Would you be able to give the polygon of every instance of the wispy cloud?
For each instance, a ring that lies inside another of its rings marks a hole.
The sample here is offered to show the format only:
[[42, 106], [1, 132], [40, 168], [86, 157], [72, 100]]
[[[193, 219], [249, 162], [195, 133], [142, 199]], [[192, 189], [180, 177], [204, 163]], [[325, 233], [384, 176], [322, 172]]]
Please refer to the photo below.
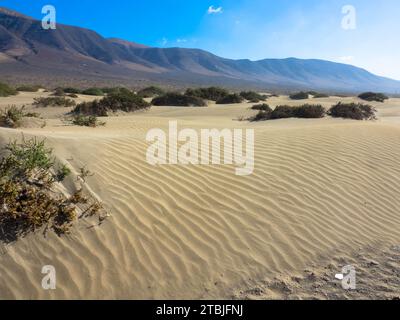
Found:
[[163, 40], [162, 38], [160, 42], [159, 40], [160, 45], [163, 47], [167, 45], [168, 41], [168, 39], [164, 37]]
[[178, 43], [185, 43], [189, 40], [186, 39], [183, 39], [179, 38], [175, 41]]
[[224, 8], [220, 7], [217, 8], [212, 5], [212, 6], [209, 7], [207, 12], [209, 13], [207, 14], [218, 14], [223, 13], [223, 9]]
[[343, 57], [339, 57], [339, 60], [343, 62], [348, 63], [352, 62], [354, 60], [354, 56], [341, 56]]

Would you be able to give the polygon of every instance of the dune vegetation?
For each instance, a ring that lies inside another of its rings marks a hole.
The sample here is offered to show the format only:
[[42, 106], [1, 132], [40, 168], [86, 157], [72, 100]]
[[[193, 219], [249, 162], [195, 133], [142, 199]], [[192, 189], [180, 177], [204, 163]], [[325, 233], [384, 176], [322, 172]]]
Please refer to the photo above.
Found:
[[229, 95], [229, 91], [223, 88], [217, 87], [210, 87], [206, 88], [198, 88], [194, 89], [190, 88], [186, 90], [185, 95], [189, 96], [196, 97], [206, 100], [217, 101]]
[[331, 117], [340, 118], [359, 120], [376, 120], [376, 114], [377, 110], [373, 107], [369, 105], [356, 103], [342, 103], [340, 102], [329, 109], [327, 114], [331, 116]]
[[45, 235], [50, 229], [59, 235], [69, 233], [73, 224], [76, 220], [93, 216], [97, 216], [100, 222], [105, 218], [102, 205], [98, 202], [84, 195], [82, 188], [77, 190], [72, 196], [68, 197], [57, 191], [56, 184], [61, 183], [70, 175], [71, 171], [67, 166], [57, 162], [52, 153], [51, 149], [47, 148], [44, 141], [40, 141], [34, 138], [27, 140], [23, 137], [22, 142], [12, 141], [3, 148], [4, 155], [0, 161], [0, 197], [2, 205], [0, 212], [0, 240], [4, 242], [12, 242], [40, 229]]
[[193, 96], [185, 95], [178, 93], [172, 92], [170, 92], [158, 97], [157, 97], [152, 100], [151, 104], [155, 106], [172, 106], [203, 107], [207, 106], [207, 103], [201, 98]]
[[19, 94], [18, 93], [18, 91], [6, 84], [0, 82], [0, 97], [6, 97]]
[[371, 102], [374, 101], [383, 103], [385, 100], [389, 99], [389, 97], [382, 93], [368, 92], [367, 92], [360, 94], [358, 97], [363, 100]]
[[89, 102], [85, 102], [78, 104], [72, 112], [72, 114], [81, 115], [91, 115], [107, 117], [110, 112], [116, 112], [120, 111], [127, 112], [131, 112], [148, 109], [151, 106], [143, 98], [128, 90], [129, 89], [124, 89], [114, 93], [109, 94], [100, 100], [96, 100]]

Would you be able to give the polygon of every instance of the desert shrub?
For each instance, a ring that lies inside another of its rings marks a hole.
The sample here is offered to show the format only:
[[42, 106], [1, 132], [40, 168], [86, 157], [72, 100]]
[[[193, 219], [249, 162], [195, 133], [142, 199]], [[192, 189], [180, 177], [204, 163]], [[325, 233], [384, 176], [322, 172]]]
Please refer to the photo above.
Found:
[[358, 120], [372, 120], [376, 119], [376, 109], [369, 105], [353, 103], [338, 103], [330, 108], [328, 112], [328, 116], [329, 115], [336, 118], [342, 118]]
[[315, 105], [305, 104], [300, 106], [294, 107], [294, 116], [298, 118], [322, 118], [326, 115], [326, 110], [320, 105]]
[[76, 115], [72, 118], [71, 122], [73, 125], [90, 127], [94, 128], [100, 126], [104, 126], [105, 124], [105, 122], [101, 122], [95, 115], [86, 116], [82, 115]]
[[360, 94], [358, 97], [363, 100], [373, 102], [371, 101], [383, 102], [388, 99], [389, 99], [387, 96], [381, 93], [367, 92]]
[[205, 101], [201, 98], [192, 96], [184, 95], [177, 93], [170, 92], [158, 97], [154, 98], [151, 103], [152, 105], [159, 106], [195, 106], [202, 107], [207, 105]]
[[262, 95], [256, 92], [252, 91], [242, 91], [240, 94], [240, 96], [247, 100], [251, 101], [256, 103], [260, 101], [264, 101], [268, 98], [267, 97], [266, 95]]
[[185, 95], [190, 96], [196, 97], [207, 100], [216, 101], [217, 101], [230, 94], [229, 93], [226, 89], [225, 89], [218, 87], [210, 87], [206, 88], [200, 88], [192, 89], [190, 88], [186, 90]]
[[81, 92], [81, 90], [76, 88], [70, 87], [65, 87], [67, 88], [63, 88], [63, 92], [66, 94], [80, 94]]
[[230, 94], [220, 99], [215, 103], [219, 104], [231, 104], [242, 103], [244, 100], [244, 98], [238, 94], [234, 93], [235, 94]]
[[130, 91], [126, 89], [127, 90], [122, 90], [117, 93], [112, 93], [108, 95], [100, 100], [96, 100], [91, 102], [85, 102], [77, 105], [75, 109], [71, 112], [74, 114], [102, 116], [108, 116], [108, 112], [118, 112], [116, 111], [132, 112], [149, 108], [150, 104], [137, 95]]
[[63, 181], [72, 171], [64, 165], [58, 164], [52, 154], [52, 150], [46, 147], [45, 142], [34, 139], [27, 140], [23, 138], [22, 142], [12, 141], [4, 147], [5, 156], [0, 161], [0, 202], [2, 206], [0, 210], [0, 240], [6, 242], [13, 242], [41, 228], [45, 235], [50, 229], [60, 236], [69, 232], [74, 222], [79, 219], [97, 215], [100, 223], [105, 219], [102, 207], [98, 202], [83, 195], [82, 188], [76, 191], [71, 197], [67, 197], [56, 190], [55, 183]]
[[17, 95], [18, 93], [18, 91], [8, 85], [4, 83], [0, 83], [0, 97], [7, 97], [13, 95]]
[[68, 94], [66, 96], [70, 98], [78, 98], [78, 95], [73, 93]]
[[263, 121], [270, 120], [272, 116], [272, 110], [268, 110], [264, 111], [265, 110], [260, 110], [256, 115], [248, 119], [250, 121]]
[[268, 111], [272, 112], [272, 110], [269, 106], [269, 105], [264, 103], [262, 104], [257, 104], [252, 106], [251, 109], [253, 110]]
[[105, 94], [109, 95], [110, 94], [114, 94], [122, 92], [122, 93], [127, 92], [132, 93], [132, 91], [124, 87], [103, 87], [105, 88], [101, 88], [101, 92], [102, 90], [103, 94]]
[[277, 106], [273, 111], [271, 115], [271, 119], [277, 119], [290, 118], [295, 117], [295, 108], [291, 106], [281, 105], [282, 106]]
[[35, 98], [34, 101], [33, 105], [37, 107], [50, 107], [48, 106], [57, 107], [72, 107], [76, 105], [76, 104], [74, 100], [63, 97], [41, 97], [39, 98]]
[[0, 126], [10, 128], [16, 128], [20, 127], [21, 123], [21, 120], [25, 117], [39, 117], [39, 115], [35, 113], [28, 113], [24, 112], [25, 106], [23, 106], [19, 108], [14, 105], [13, 105], [1, 110], [0, 111]]
[[293, 94], [289, 96], [290, 99], [295, 100], [300, 100], [307, 99], [309, 98], [309, 94], [306, 92], [300, 92]]
[[17, 87], [16, 91], [27, 92], [36, 92], [42, 87], [39, 85], [24, 85]]
[[56, 88], [51, 95], [57, 97], [64, 97], [65, 95], [64, 89], [62, 88]]
[[313, 98], [328, 98], [329, 96], [328, 94], [320, 93], [315, 93], [314, 95], [313, 93]]
[[162, 89], [158, 87], [154, 86], [150, 86], [150, 87], [145, 88], [137, 92], [138, 96], [142, 97], [143, 98], [151, 98], [165, 94], [165, 91]]
[[103, 96], [104, 95], [104, 91], [103, 93], [102, 89], [98, 88], [90, 88], [83, 90], [81, 93], [85, 95], [99, 96]]

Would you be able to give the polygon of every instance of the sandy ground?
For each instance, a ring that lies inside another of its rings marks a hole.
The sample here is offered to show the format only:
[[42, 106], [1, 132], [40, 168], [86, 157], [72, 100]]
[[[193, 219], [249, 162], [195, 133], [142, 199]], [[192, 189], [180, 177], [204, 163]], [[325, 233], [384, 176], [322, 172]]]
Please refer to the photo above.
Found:
[[[113, 215], [102, 227], [92, 228], [86, 223], [79, 223], [70, 236], [59, 238], [51, 234], [45, 239], [39, 232], [10, 245], [0, 244], [0, 299], [193, 299], [235, 298], [266, 299], [390, 299], [399, 297], [400, 225], [400, 99], [392, 99], [382, 104], [377, 103], [379, 121], [365, 122], [327, 118], [316, 120], [293, 119], [254, 123], [236, 120], [256, 113], [248, 109], [252, 104], [228, 105], [199, 108], [153, 107], [150, 111], [118, 117], [106, 117], [107, 126], [95, 129], [67, 126], [57, 119], [66, 109], [38, 110], [47, 121], [46, 128], [30, 129], [0, 129], [1, 144], [14, 137], [35, 135], [45, 138], [59, 159], [68, 163], [75, 172], [85, 164], [96, 175], [87, 181], [90, 187]], [[146, 162], [146, 133], [153, 128], [168, 129], [168, 120], [177, 120], [179, 128], [255, 129], [255, 170], [251, 176], [236, 176], [232, 165], [188, 166], [152, 166]], [[349, 263], [357, 268], [358, 290], [350, 292], [343, 290], [334, 275]], [[57, 290], [43, 291], [41, 268], [45, 265], [53, 265], [57, 271]], [[28, 104], [36, 94], [24, 93], [17, 97], [0, 98], [0, 106]], [[333, 97], [308, 101], [321, 103], [327, 107], [338, 101], [353, 101], [359, 99]], [[286, 97], [268, 99], [271, 106], [288, 103], [296, 105], [307, 101], [292, 102]]]

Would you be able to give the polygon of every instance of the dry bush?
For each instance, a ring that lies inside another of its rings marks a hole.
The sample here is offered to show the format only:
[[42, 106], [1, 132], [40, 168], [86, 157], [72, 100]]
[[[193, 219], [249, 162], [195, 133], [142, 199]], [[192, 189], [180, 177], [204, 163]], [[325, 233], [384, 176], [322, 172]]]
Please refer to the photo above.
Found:
[[369, 105], [364, 104], [350, 103], [338, 103], [330, 108], [327, 115], [337, 118], [343, 118], [357, 120], [376, 120], [376, 114], [377, 110], [373, 107]]
[[0, 240], [4, 242], [13, 242], [27, 235], [40, 229], [46, 234], [50, 229], [60, 236], [69, 233], [74, 222], [79, 219], [87, 217], [88, 211], [91, 215], [97, 215], [101, 222], [104, 218], [104, 211], [99, 203], [83, 195], [82, 189], [77, 190], [70, 198], [56, 191], [55, 184], [62, 181], [70, 174], [70, 170], [64, 165], [57, 164], [51, 149], [47, 148], [44, 141], [39, 141], [34, 138], [27, 141], [24, 137], [21, 142], [13, 141], [7, 144], [4, 149], [5, 155], [0, 161]]
[[207, 104], [203, 99], [193, 96], [183, 95], [179, 93], [178, 93], [171, 92], [164, 95], [157, 97], [152, 100], [151, 104], [155, 106], [186, 106], [190, 107], [191, 106], [202, 107], [207, 106]]
[[76, 104], [74, 100], [68, 98], [62, 97], [42, 97], [38, 98], [34, 98], [34, 102], [33, 105], [37, 107], [74, 107]]

